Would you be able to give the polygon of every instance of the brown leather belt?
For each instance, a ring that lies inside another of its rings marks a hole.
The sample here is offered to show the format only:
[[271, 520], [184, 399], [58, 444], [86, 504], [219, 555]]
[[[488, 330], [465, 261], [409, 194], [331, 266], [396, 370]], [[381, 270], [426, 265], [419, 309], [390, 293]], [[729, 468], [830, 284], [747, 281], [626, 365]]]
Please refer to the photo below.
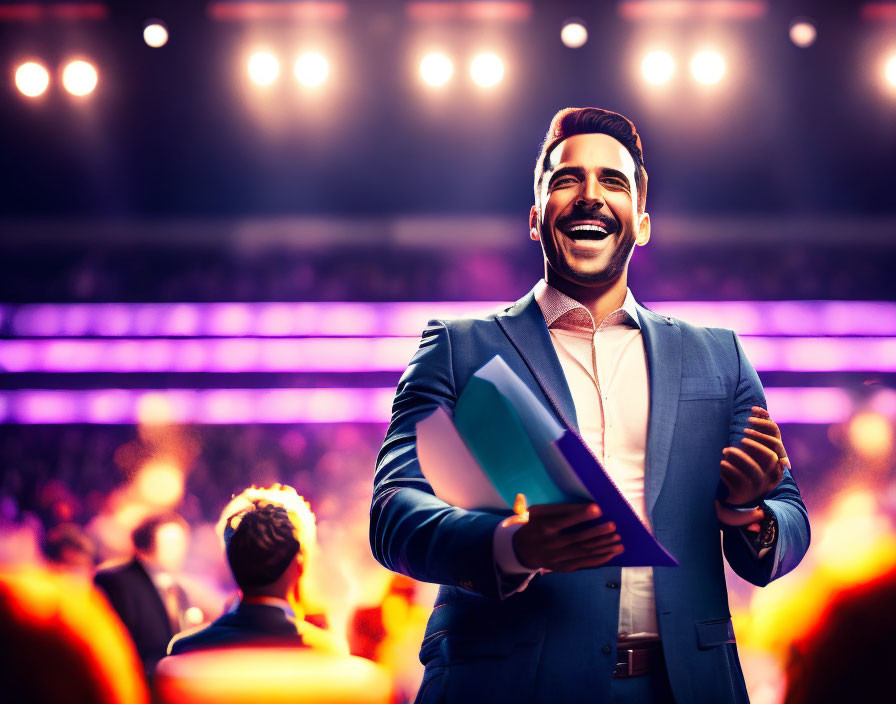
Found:
[[625, 678], [645, 675], [659, 670], [664, 665], [662, 648], [660, 640], [634, 640], [628, 641], [620, 640], [617, 645], [617, 657], [616, 666], [613, 673], [614, 678]]

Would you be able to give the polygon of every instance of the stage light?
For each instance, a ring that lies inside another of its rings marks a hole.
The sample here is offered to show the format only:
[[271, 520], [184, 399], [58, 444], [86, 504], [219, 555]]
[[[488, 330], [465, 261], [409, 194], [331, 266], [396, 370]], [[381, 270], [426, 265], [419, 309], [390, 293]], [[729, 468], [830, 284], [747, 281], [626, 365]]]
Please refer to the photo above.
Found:
[[329, 75], [329, 63], [325, 57], [321, 54], [316, 52], [308, 52], [301, 55], [297, 60], [294, 67], [294, 74], [297, 80], [302, 84], [309, 87], [315, 87], [320, 85], [326, 81]]
[[793, 21], [790, 27], [789, 34], [791, 40], [798, 48], [807, 48], [814, 44], [817, 37], [817, 31], [814, 23], [807, 19], [798, 19]]
[[15, 76], [15, 82], [16, 86], [21, 93], [28, 97], [37, 97], [43, 94], [46, 90], [49, 84], [49, 73], [43, 66], [35, 62], [27, 62], [20, 65], [16, 71]]
[[75, 60], [68, 63], [65, 67], [62, 74], [62, 81], [65, 88], [70, 94], [77, 96], [85, 96], [89, 94], [96, 88], [98, 81], [98, 75], [94, 66], [89, 62], [82, 60]]
[[886, 458], [892, 453], [894, 445], [894, 431], [889, 421], [881, 414], [871, 411], [865, 411], [853, 416], [847, 427], [847, 435], [850, 443], [856, 452], [866, 460], [880, 460]]
[[566, 47], [575, 49], [583, 46], [588, 41], [588, 33], [584, 22], [578, 19], [571, 19], [564, 24], [561, 30], [561, 41]]
[[271, 84], [278, 78], [280, 70], [280, 65], [278, 59], [270, 53], [261, 51], [253, 54], [248, 61], [248, 71], [250, 79], [257, 85], [262, 86], [266, 86]]
[[675, 61], [671, 54], [665, 51], [657, 50], [649, 53], [645, 56], [641, 64], [641, 71], [644, 78], [647, 82], [656, 85], [661, 85], [669, 82], [675, 70]]
[[895, 54], [889, 58], [885, 65], [884, 74], [887, 81], [892, 88], [896, 88], [896, 54]]
[[473, 81], [481, 87], [492, 87], [498, 84], [503, 78], [505, 70], [503, 62], [497, 55], [490, 53], [483, 53], [476, 56], [471, 63], [470, 71]]
[[143, 29], [143, 37], [146, 44], [153, 48], [159, 48], [163, 46], [167, 43], [169, 36], [167, 28], [165, 24], [159, 20], [150, 20]]
[[726, 70], [726, 64], [724, 59], [718, 52], [711, 50], [702, 50], [695, 54], [690, 65], [691, 72], [695, 80], [700, 83], [706, 85], [717, 84], [722, 78]]
[[182, 470], [173, 463], [163, 460], [156, 460], [144, 465], [139, 471], [136, 478], [136, 488], [141, 501], [161, 506], [172, 506], [178, 503], [184, 494], [184, 476]]
[[454, 70], [453, 63], [449, 57], [444, 54], [436, 52], [432, 52], [422, 58], [419, 69], [422, 80], [430, 86], [437, 87], [445, 85], [452, 77]]

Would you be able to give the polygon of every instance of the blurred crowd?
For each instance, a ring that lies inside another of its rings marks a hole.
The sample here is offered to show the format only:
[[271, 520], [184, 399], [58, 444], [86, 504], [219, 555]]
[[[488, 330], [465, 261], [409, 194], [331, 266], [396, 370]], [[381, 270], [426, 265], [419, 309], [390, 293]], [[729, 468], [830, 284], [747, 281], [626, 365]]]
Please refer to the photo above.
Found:
[[[479, 300], [514, 300], [530, 289], [542, 272], [537, 247], [523, 236], [517, 247], [439, 250], [431, 248], [358, 246], [304, 251], [270, 247], [248, 252], [203, 247], [155, 248], [102, 247], [37, 249], [17, 248], [14, 257], [0, 257], [0, 300], [7, 302], [212, 301]], [[892, 299], [889, 271], [896, 267], [896, 255], [892, 248], [788, 245], [776, 246], [726, 243], [716, 246], [662, 243], [658, 242], [636, 252], [629, 285], [640, 300], [687, 300]]]

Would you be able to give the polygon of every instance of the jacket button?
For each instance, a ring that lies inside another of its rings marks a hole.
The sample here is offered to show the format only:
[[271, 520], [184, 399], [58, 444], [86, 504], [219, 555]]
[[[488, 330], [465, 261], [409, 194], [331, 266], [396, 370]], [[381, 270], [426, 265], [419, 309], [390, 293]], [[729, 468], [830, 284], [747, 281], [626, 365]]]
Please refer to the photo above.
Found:
[[606, 587], [612, 589], [618, 589], [620, 585], [616, 582], [611, 581], [606, 583]]
[[601, 650], [603, 654], [608, 655], [612, 652], [612, 647], [608, 644], [604, 644], [606, 645], [602, 646]]

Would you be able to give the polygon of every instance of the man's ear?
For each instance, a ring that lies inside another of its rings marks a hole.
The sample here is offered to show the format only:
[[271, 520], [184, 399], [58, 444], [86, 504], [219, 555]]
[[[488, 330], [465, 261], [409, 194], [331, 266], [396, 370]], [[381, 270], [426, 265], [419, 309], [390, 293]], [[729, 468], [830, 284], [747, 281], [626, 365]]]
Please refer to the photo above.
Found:
[[530, 232], [530, 238], [534, 241], [540, 241], [540, 235], [538, 223], [538, 211], [535, 205], [533, 205], [530, 210], [529, 222]]
[[637, 246], [643, 246], [647, 244], [650, 238], [651, 230], [651, 225], [649, 213], [645, 212], [640, 217], [636, 241]]

